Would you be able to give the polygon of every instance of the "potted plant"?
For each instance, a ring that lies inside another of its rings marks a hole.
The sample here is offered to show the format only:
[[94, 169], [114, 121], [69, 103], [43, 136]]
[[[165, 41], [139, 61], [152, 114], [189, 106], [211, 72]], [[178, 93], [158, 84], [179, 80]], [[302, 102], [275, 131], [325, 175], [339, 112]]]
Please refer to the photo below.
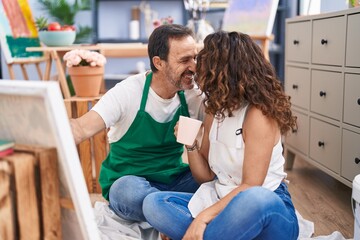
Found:
[[66, 64], [75, 92], [76, 96], [81, 97], [91, 97], [98, 96], [100, 92], [101, 86], [103, 80], [104, 70], [104, 66], [106, 63], [106, 58], [101, 54], [97, 52], [88, 50], [75, 49], [68, 52], [63, 56], [63, 59]]
[[[63, 25], [74, 26], [75, 22], [75, 18], [77, 14], [81, 11], [87, 11], [91, 9], [91, 0], [76, 0], [72, 1], [66, 0], [37, 0], [42, 6], [45, 11], [53, 18], [53, 20]], [[90, 37], [92, 33], [92, 27], [78, 25], [76, 31], [76, 37], [75, 42], [78, 43], [88, 42]]]

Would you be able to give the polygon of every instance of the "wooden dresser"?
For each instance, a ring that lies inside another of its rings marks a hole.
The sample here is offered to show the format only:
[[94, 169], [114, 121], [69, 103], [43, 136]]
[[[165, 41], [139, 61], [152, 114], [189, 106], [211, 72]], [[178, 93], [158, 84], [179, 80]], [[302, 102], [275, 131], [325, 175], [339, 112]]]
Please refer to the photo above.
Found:
[[342, 11], [309, 16], [297, 17], [286, 20], [285, 61], [285, 92], [291, 96], [293, 113], [298, 117], [298, 129], [286, 137], [284, 142], [287, 167], [291, 168], [296, 155], [306, 160], [333, 177], [350, 187], [355, 176], [360, 173], [360, 7]]

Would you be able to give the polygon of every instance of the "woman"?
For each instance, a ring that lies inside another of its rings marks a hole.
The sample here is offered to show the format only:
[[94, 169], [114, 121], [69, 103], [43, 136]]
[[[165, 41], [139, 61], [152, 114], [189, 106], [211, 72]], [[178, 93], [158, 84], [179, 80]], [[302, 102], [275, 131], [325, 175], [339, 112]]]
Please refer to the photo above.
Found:
[[198, 151], [197, 140], [193, 146], [187, 146], [190, 167], [195, 178], [202, 185], [195, 194], [186, 193], [160, 192], [148, 195], [144, 200], [143, 209], [147, 221], [158, 230], [172, 239], [269, 239], [286, 240], [297, 239], [299, 230], [296, 214], [285, 182], [284, 159], [282, 152], [281, 135], [296, 127], [296, 119], [292, 114], [289, 98], [284, 93], [271, 64], [265, 59], [261, 49], [247, 34], [221, 31], [208, 35], [204, 41], [204, 47], [199, 53], [197, 59], [197, 83], [205, 95], [205, 105], [207, 117], [204, 123], [204, 133], [202, 145]]

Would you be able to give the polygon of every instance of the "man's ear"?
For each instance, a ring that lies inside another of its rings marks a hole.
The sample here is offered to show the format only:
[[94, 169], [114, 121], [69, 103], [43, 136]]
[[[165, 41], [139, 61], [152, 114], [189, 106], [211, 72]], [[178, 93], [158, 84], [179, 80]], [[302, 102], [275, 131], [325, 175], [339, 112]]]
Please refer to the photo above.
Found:
[[161, 70], [163, 68], [164, 64], [164, 63], [160, 58], [159, 56], [154, 56], [152, 59], [154, 66], [159, 70]]

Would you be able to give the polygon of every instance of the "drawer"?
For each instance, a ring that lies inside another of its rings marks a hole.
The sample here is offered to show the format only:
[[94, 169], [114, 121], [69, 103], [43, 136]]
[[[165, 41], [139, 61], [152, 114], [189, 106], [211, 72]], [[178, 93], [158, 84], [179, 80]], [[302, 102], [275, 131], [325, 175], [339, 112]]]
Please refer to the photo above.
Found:
[[345, 17], [341, 16], [342, 17], [337, 17], [324, 19], [314, 20], [313, 23], [312, 53], [312, 63], [329, 65], [342, 66], [344, 61], [345, 55], [344, 51], [346, 30]]
[[287, 61], [303, 62], [310, 63], [311, 39], [311, 21], [306, 21], [304, 22], [288, 23], [286, 26], [285, 50]]
[[342, 176], [350, 181], [352, 181], [356, 175], [360, 174], [360, 134], [359, 134], [343, 129], [342, 155], [341, 174]]
[[345, 81], [344, 102], [344, 117], [343, 121], [347, 123], [355, 126], [360, 127], [360, 75], [354, 74], [345, 74]]
[[333, 118], [333, 119], [340, 120], [342, 115], [343, 89], [342, 78], [342, 74], [338, 72], [323, 71], [317, 70], [312, 70], [311, 75], [311, 111], [315, 112], [322, 115]]
[[326, 167], [336, 173], [340, 174], [341, 154], [341, 135], [340, 128], [325, 122], [312, 118], [310, 118], [310, 157], [322, 165]]
[[301, 68], [289, 66], [286, 67], [285, 80], [285, 90], [287, 95], [291, 96], [291, 101], [293, 105], [306, 109], [309, 109], [310, 101], [310, 70], [306, 68]]
[[286, 137], [286, 143], [290, 145], [306, 155], [308, 154], [309, 146], [309, 118], [307, 115], [294, 111], [293, 112], [294, 115], [297, 116], [297, 130], [290, 133]]
[[358, 13], [359, 14], [349, 15], [348, 18], [347, 34], [346, 51], [346, 66], [351, 67], [360, 67], [360, 50], [359, 46], [360, 40], [360, 29], [359, 25], [360, 21], [360, 14]]

